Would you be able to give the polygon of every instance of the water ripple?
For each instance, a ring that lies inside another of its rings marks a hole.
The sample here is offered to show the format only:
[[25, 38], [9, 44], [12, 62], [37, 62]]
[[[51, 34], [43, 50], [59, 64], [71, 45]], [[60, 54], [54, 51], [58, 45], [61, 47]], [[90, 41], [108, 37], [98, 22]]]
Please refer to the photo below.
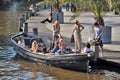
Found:
[[10, 60], [14, 58], [16, 54], [16, 52], [15, 52], [13, 47], [3, 46], [1, 47], [0, 48], [0, 60]]

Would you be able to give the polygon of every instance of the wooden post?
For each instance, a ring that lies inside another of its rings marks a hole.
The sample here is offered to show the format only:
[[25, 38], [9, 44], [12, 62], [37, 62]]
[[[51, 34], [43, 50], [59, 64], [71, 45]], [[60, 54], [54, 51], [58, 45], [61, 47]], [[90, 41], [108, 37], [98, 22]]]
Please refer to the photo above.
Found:
[[98, 45], [95, 45], [95, 55], [97, 59], [99, 56], [99, 49]]
[[22, 15], [23, 23], [25, 22], [25, 15], [24, 14]]
[[29, 10], [29, 17], [33, 16], [32, 15], [32, 10]]
[[21, 16], [19, 22], [19, 27], [23, 27], [23, 18]]
[[93, 43], [92, 47], [95, 52], [94, 55], [91, 59], [96, 62], [99, 56], [99, 48], [97, 44], [95, 43]]
[[26, 15], [26, 20], [29, 19], [29, 12], [27, 10]]
[[38, 29], [37, 28], [33, 28], [33, 35], [38, 36]]
[[24, 23], [24, 32], [27, 33], [28, 33], [28, 23]]

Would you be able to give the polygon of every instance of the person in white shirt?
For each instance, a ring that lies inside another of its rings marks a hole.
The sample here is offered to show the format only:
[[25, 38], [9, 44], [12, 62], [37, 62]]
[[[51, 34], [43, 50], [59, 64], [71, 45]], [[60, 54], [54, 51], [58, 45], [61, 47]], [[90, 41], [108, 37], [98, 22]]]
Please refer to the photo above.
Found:
[[87, 54], [89, 56], [87, 57], [91, 57], [94, 53], [94, 50], [90, 48], [91, 46], [89, 42], [88, 41], [85, 45], [85, 46], [81, 51], [82, 54]]
[[91, 46], [89, 42], [87, 42], [82, 52], [82, 53], [86, 54], [84, 53], [90, 53], [95, 51], [89, 47], [91, 47]]
[[93, 49], [89, 48], [91, 47], [90, 42], [89, 44], [87, 41], [86, 46], [84, 49], [84, 53], [94, 52]]
[[18, 45], [22, 47], [25, 47], [24, 37], [22, 35], [20, 36], [19, 37]]

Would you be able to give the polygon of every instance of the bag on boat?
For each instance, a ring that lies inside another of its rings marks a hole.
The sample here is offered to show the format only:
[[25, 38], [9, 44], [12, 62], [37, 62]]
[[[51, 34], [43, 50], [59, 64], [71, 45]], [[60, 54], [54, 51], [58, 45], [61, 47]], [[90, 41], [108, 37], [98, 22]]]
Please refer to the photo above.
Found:
[[69, 42], [73, 43], [74, 41], [74, 35], [72, 33], [71, 37], [71, 41]]

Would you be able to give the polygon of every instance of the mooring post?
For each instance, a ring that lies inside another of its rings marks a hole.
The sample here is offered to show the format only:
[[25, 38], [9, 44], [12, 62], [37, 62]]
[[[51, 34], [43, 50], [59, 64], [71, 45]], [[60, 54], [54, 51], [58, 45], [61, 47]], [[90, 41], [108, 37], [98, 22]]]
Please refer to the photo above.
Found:
[[33, 35], [38, 36], [38, 29], [37, 28], [33, 28]]
[[22, 15], [23, 23], [25, 22], [25, 15], [24, 14]]
[[99, 56], [99, 48], [97, 44], [95, 42], [94, 44], [93, 42], [92, 47], [95, 52], [93, 58], [92, 56], [92, 60], [96, 62]]
[[19, 25], [20, 28], [23, 27], [23, 18], [21, 17], [20, 16]]
[[27, 33], [28, 33], [28, 23], [24, 23], [24, 32]]
[[29, 12], [27, 10], [26, 15], [26, 20], [29, 19]]
[[95, 55], [97, 59], [99, 56], [99, 48], [97, 44], [95, 46]]
[[29, 17], [33, 16], [32, 15], [32, 10], [29, 10]]

